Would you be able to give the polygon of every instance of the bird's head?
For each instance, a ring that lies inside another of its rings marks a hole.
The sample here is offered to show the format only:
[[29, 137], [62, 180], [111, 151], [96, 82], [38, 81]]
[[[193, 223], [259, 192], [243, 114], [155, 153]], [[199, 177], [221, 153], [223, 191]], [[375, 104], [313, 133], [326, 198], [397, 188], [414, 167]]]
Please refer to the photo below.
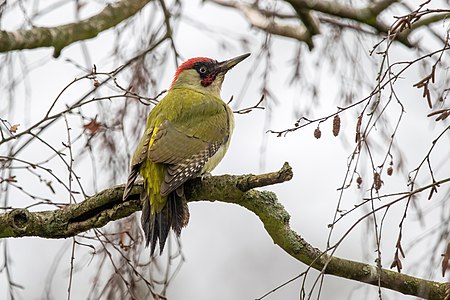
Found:
[[177, 88], [189, 88], [206, 93], [210, 93], [218, 97], [220, 96], [220, 91], [226, 72], [250, 55], [249, 53], [228, 60], [220, 62], [216, 60], [204, 57], [191, 58], [180, 65], [176, 71], [174, 78], [171, 85], [170, 89]]

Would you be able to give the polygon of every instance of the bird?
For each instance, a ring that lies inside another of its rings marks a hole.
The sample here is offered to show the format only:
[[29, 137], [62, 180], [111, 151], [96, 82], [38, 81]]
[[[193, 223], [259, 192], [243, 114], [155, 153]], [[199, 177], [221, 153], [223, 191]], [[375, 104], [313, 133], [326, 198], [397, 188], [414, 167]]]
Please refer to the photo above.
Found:
[[150, 255], [153, 256], [158, 243], [160, 256], [162, 253], [171, 228], [178, 238], [183, 228], [188, 224], [190, 215], [183, 187], [188, 180], [208, 175], [223, 158], [229, 146], [234, 127], [234, 118], [232, 110], [221, 98], [220, 94], [223, 81], [227, 72], [251, 54], [247, 53], [222, 62], [206, 57], [195, 57], [183, 62], [177, 69], [168, 92], [149, 113], [144, 132], [132, 158], [131, 166], [123, 196], [124, 202], [130, 198], [134, 183], [139, 174], [143, 179], [143, 187], [140, 197], [142, 204], [141, 222], [144, 233], [146, 247], [150, 246]]

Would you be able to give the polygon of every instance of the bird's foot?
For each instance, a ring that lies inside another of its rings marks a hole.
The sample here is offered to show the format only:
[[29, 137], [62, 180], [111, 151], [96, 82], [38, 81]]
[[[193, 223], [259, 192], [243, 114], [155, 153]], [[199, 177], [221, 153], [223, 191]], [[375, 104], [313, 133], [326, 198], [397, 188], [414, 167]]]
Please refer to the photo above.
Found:
[[201, 178], [200, 176], [202, 182], [206, 179], [213, 177], [211, 176], [213, 175], [209, 172], [207, 172], [203, 174], [202, 173]]

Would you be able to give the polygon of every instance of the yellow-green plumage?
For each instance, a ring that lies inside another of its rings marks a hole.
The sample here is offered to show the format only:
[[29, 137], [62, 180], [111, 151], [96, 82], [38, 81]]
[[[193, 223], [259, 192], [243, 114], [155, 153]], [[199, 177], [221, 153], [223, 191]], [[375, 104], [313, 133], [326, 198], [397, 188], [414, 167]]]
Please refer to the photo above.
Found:
[[[160, 188], [164, 181], [167, 168], [167, 164], [177, 164], [189, 159], [201, 151], [208, 148], [210, 144], [217, 142], [227, 147], [232, 128], [233, 120], [232, 112], [222, 100], [211, 95], [207, 95], [190, 89], [180, 88], [173, 88], [153, 109], [150, 113], [147, 122], [145, 134], [150, 135], [148, 155], [150, 159], [145, 159], [139, 173], [144, 179], [147, 191], [150, 196], [150, 204], [153, 212], [160, 212], [167, 201], [167, 196], [160, 195]], [[132, 164], [139, 161], [142, 150], [138, 146]], [[162, 137], [156, 136], [164, 130]], [[145, 135], [142, 140], [146, 139]], [[168, 121], [170, 125], [166, 125]]]
[[183, 184], [188, 180], [213, 170], [223, 157], [229, 145], [230, 139], [234, 125], [233, 111], [220, 99], [220, 88], [227, 70], [248, 56], [244, 55], [234, 59], [219, 63], [213, 60], [202, 58], [196, 58], [185, 63], [178, 68], [175, 78], [168, 93], [151, 111], [148, 117], [145, 131], [136, 150], [132, 160], [132, 166], [124, 194], [124, 201], [129, 197], [135, 178], [140, 174], [144, 181], [144, 189], [141, 196], [143, 202], [142, 223], [147, 244], [151, 244], [151, 253], [153, 254], [158, 239], [161, 253], [171, 227], [178, 236], [190, 218], [183, 189]]

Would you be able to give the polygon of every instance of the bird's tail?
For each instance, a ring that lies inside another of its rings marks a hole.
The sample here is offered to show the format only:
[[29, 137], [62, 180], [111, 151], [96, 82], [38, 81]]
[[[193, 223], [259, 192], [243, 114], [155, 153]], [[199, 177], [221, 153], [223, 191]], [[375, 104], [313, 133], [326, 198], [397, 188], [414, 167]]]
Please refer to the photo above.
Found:
[[182, 228], [186, 226], [189, 220], [189, 212], [186, 198], [184, 194], [183, 185], [176, 190], [170, 193], [167, 197], [167, 203], [160, 212], [152, 212], [148, 194], [144, 188], [141, 195], [141, 199], [143, 203], [141, 222], [145, 234], [146, 246], [151, 246], [151, 254], [152, 256], [159, 240], [159, 243], [160, 254], [162, 254], [170, 229], [172, 229], [178, 237], [180, 235]]

